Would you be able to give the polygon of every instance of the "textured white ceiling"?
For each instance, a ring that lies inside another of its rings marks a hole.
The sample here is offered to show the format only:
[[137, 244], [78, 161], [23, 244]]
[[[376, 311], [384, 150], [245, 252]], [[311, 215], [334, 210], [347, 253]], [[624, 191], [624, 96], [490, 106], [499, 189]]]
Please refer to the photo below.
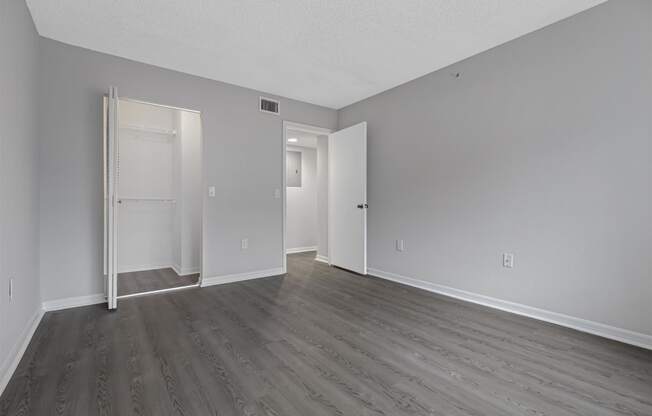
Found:
[[337, 109], [451, 64], [599, 4], [606, 0], [92, 0], [27, 0], [38, 31], [43, 36], [67, 43], [159, 66]]

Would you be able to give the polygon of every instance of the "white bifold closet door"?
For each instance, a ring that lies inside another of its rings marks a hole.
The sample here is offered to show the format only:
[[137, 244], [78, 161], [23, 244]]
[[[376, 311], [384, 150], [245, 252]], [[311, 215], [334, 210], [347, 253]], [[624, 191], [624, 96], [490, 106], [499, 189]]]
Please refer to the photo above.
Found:
[[118, 177], [119, 171], [118, 148], [119, 142], [118, 138], [119, 126], [118, 99], [117, 88], [110, 86], [108, 94], [104, 101], [104, 130], [103, 151], [104, 195], [104, 261], [105, 289], [108, 309], [117, 309], [117, 253], [118, 211], [117, 207], [118, 199]]
[[329, 242], [328, 247], [330, 264], [362, 274], [367, 274], [367, 126], [366, 121], [336, 132], [329, 135], [328, 148], [328, 159], [329, 163], [328, 174], [328, 213], [328, 236]]

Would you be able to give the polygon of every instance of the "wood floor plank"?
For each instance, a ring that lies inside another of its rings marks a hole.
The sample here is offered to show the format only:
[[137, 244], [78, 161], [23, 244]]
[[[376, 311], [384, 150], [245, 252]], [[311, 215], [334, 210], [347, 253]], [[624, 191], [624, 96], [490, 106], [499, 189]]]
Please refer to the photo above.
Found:
[[[652, 416], [652, 352], [550, 324], [446, 297], [372, 277], [364, 277], [314, 261], [314, 252], [289, 255], [287, 275], [204, 288], [121, 300], [117, 311], [110, 312], [100, 305], [46, 313], [16, 371], [0, 399], [0, 416], [29, 415], [249, 415], [287, 416], [370, 415], [378, 416], [427, 415], [463, 416], [518, 415], [627, 415]], [[135, 272], [121, 290], [151, 290], [152, 283], [169, 286], [179, 281], [169, 270]]]

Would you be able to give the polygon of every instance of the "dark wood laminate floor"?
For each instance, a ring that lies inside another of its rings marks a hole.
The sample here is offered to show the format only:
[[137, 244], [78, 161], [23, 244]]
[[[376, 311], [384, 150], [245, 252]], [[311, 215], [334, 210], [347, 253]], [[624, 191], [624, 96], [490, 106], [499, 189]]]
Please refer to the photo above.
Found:
[[290, 255], [288, 275], [171, 293], [122, 300], [117, 312], [108, 312], [100, 305], [47, 313], [0, 401], [0, 415], [317, 415], [652, 415], [652, 352], [549, 324], [452, 299], [375, 278], [361, 277], [312, 261], [314, 254]]
[[118, 296], [133, 294], [157, 290], [187, 286], [197, 284], [199, 278], [199, 274], [195, 274], [180, 276], [171, 268], [166, 268], [162, 269], [150, 270], [125, 273], [119, 273], [117, 282], [118, 290]]

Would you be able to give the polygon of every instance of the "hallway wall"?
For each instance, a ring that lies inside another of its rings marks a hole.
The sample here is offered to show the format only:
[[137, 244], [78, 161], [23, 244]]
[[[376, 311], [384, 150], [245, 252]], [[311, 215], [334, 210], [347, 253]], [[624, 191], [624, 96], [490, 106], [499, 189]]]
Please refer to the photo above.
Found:
[[293, 146], [288, 146], [287, 151], [301, 152], [302, 167], [301, 165], [302, 181], [301, 187], [287, 187], [287, 237], [286, 246], [288, 251], [299, 249], [312, 248], [316, 248], [318, 240], [317, 215], [317, 154], [316, 149]]

